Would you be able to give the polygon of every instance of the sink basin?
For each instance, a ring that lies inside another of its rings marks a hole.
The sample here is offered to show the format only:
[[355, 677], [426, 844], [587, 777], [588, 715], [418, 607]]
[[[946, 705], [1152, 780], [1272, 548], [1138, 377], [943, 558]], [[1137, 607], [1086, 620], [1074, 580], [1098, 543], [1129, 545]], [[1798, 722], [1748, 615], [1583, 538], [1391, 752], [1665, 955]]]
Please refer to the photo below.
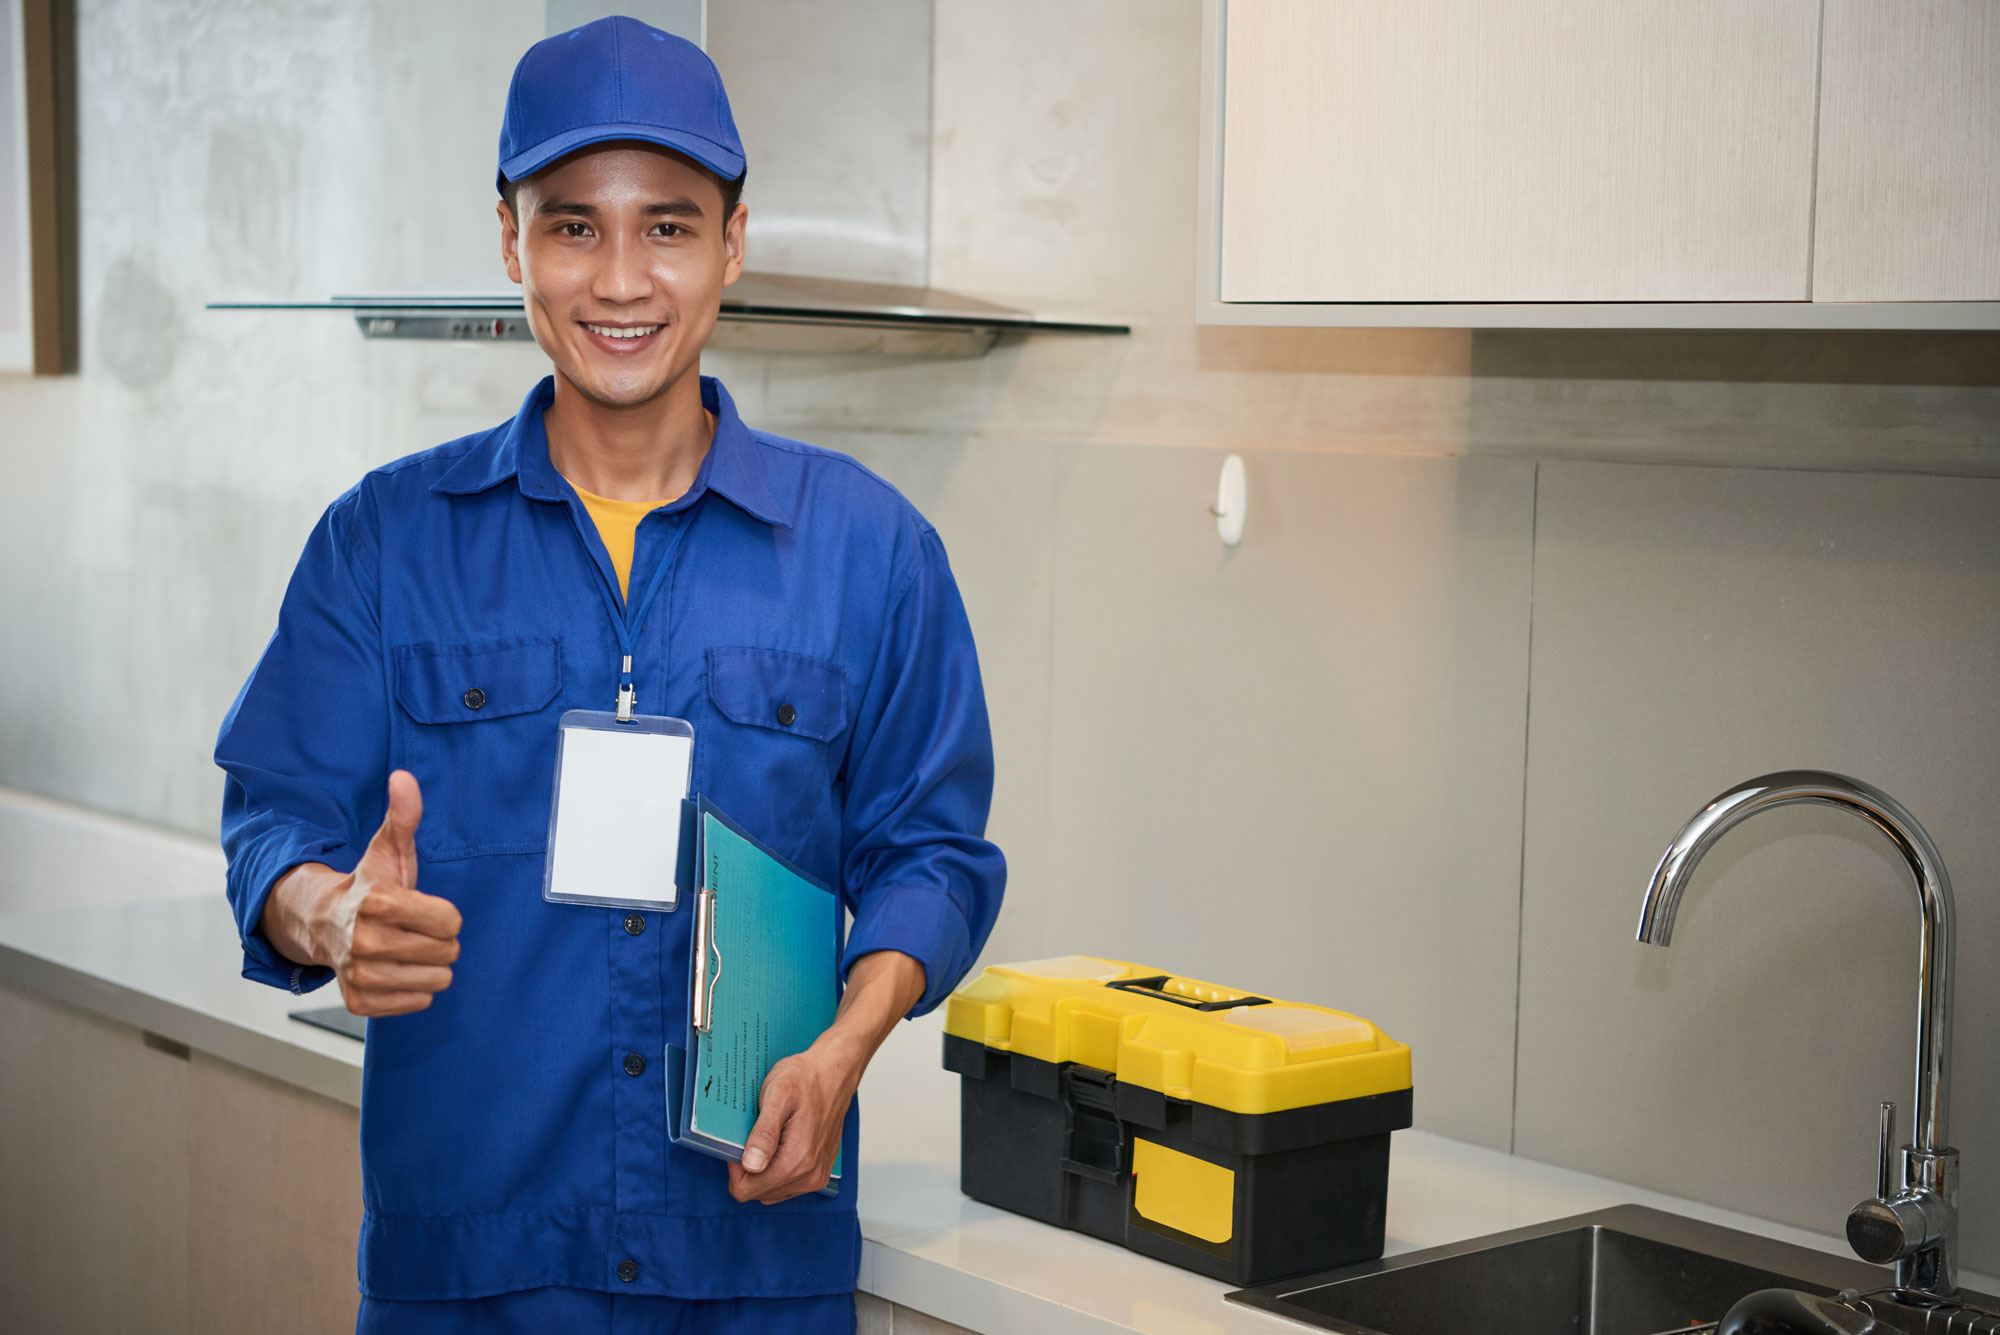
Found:
[[1878, 1290], [1893, 1281], [1886, 1269], [1637, 1206], [1623, 1206], [1529, 1228], [1231, 1293], [1229, 1298], [1345, 1335], [1642, 1335], [1704, 1329], [1750, 1291], [1774, 1287], [1793, 1288], [1825, 1296], [1847, 1289]]

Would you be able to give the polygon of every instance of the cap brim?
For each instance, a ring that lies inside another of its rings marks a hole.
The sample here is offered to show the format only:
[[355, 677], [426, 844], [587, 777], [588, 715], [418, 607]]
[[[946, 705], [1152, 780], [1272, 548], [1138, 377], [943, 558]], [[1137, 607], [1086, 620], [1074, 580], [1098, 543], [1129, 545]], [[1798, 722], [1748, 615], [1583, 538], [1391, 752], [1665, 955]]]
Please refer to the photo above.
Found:
[[735, 180], [744, 173], [745, 160], [739, 153], [697, 135], [654, 127], [629, 124], [611, 124], [581, 127], [556, 136], [499, 163], [499, 181], [519, 181], [572, 152], [594, 144], [622, 140], [653, 143], [690, 157], [725, 180]]

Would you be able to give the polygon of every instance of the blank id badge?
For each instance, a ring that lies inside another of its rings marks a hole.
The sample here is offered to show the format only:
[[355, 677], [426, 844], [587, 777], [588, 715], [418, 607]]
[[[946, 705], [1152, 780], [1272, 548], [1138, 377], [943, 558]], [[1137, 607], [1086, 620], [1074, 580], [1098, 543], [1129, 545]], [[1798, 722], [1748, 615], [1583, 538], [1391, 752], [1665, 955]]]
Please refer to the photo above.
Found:
[[544, 878], [544, 900], [560, 903], [673, 910], [678, 906], [677, 873], [683, 802], [689, 791], [694, 733], [689, 722], [671, 717], [635, 715], [622, 722], [611, 712], [571, 710], [561, 715]]

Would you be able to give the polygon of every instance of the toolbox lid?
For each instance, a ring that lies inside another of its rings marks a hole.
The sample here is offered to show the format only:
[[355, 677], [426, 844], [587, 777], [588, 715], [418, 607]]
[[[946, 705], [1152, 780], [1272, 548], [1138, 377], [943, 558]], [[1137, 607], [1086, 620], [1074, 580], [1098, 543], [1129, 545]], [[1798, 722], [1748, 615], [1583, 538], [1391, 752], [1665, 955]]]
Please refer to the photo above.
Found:
[[1365, 1019], [1328, 1008], [1277, 1000], [1120, 961], [1076, 955], [990, 967], [947, 999], [946, 1034], [1051, 1063], [1076, 1063], [1113, 1073], [1121, 1081], [1235, 1113], [1268, 1113], [1410, 1089], [1410, 1050]]

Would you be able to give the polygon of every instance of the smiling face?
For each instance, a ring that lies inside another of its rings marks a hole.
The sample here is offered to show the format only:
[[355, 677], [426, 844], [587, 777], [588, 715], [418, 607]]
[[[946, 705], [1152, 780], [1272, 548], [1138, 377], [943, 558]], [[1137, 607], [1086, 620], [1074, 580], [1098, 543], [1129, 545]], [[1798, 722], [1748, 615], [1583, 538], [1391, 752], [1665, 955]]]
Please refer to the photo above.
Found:
[[652, 401], [695, 369], [718, 314], [722, 288], [735, 281], [742, 268], [746, 209], [739, 204], [726, 219], [722, 191], [714, 176], [676, 154], [650, 145], [621, 142], [585, 149], [520, 183], [513, 207], [499, 203], [503, 256], [509, 277], [521, 285], [531, 331], [560, 374], [588, 398], [607, 407], [631, 407]]

